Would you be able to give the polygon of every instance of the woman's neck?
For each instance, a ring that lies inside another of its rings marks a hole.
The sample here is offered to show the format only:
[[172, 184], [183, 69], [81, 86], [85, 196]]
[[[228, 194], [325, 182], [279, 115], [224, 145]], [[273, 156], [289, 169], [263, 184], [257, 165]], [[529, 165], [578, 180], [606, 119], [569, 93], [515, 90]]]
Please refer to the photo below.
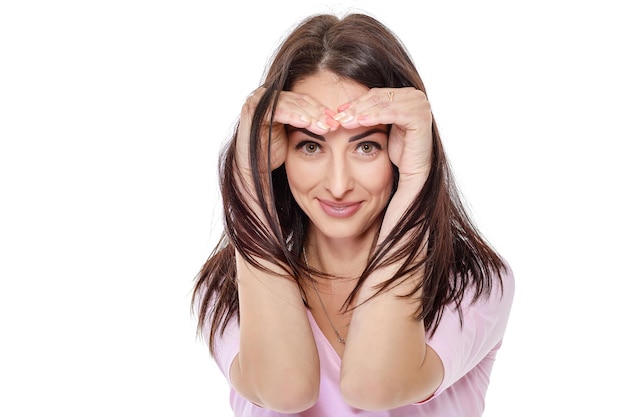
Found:
[[306, 252], [312, 267], [339, 278], [358, 278], [365, 267], [371, 251], [373, 238], [369, 237], [356, 239], [327, 239], [312, 233], [309, 237], [306, 246]]

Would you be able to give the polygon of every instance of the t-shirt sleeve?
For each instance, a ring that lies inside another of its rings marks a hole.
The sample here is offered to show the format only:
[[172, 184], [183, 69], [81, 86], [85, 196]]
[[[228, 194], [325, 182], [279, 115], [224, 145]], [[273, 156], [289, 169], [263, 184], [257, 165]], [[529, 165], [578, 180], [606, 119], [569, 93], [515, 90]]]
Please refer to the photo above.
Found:
[[501, 344], [506, 328], [513, 299], [515, 286], [512, 272], [508, 266], [502, 274], [502, 287], [496, 282], [488, 298], [481, 298], [472, 304], [470, 293], [462, 303], [463, 321], [462, 326], [459, 319], [459, 315], [454, 306], [449, 306], [445, 309], [440, 323], [435, 333], [428, 341], [428, 345], [436, 352], [443, 362], [444, 370], [444, 378], [440, 386], [431, 398], [433, 398], [456, 382], [471, 370], [489, 354]]
[[[239, 351], [240, 341], [240, 331], [237, 318], [233, 316], [227, 325], [223, 334], [216, 333], [215, 347], [213, 359], [230, 384], [230, 368], [233, 361]], [[209, 342], [210, 326], [210, 321], [206, 320], [202, 328], [202, 336], [204, 341], [208, 347]], [[200, 308], [199, 302], [204, 299], [205, 293], [205, 288], [194, 301], [194, 310], [199, 312]], [[214, 300], [210, 300], [209, 311], [212, 311]]]
[[214, 359], [219, 368], [230, 383], [230, 368], [233, 361], [240, 349], [240, 328], [236, 318], [232, 318], [227, 325], [223, 335], [218, 335], [215, 345], [215, 350]]

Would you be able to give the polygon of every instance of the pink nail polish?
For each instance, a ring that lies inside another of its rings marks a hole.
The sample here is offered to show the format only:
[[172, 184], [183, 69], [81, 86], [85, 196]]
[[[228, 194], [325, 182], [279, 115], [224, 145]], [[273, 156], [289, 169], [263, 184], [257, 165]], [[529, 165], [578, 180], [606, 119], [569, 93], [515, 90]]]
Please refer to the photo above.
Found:
[[331, 127], [330, 126], [323, 122], [319, 121], [315, 124], [318, 124], [316, 125], [322, 129], [327, 130]]
[[340, 123], [332, 118], [328, 117], [326, 121], [329, 126], [333, 128], [336, 128], [340, 126]]
[[352, 115], [347, 115], [343, 112], [337, 114], [334, 119], [341, 123], [346, 123], [352, 120], [355, 117]]
[[338, 113], [339, 112], [342, 112], [346, 110], [350, 107], [350, 103], [345, 103], [337, 108]]

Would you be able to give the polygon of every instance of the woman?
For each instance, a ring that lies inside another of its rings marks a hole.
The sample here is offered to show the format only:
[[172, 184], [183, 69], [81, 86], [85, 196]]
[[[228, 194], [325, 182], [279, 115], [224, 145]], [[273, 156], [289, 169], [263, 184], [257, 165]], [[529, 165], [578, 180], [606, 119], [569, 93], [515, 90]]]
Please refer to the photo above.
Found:
[[221, 159], [221, 186], [225, 215], [225, 233], [198, 276], [193, 299], [199, 314], [199, 330], [208, 337], [209, 349], [232, 387], [231, 403], [236, 416], [280, 416], [286, 414], [305, 416], [477, 416], [482, 414], [489, 375], [504, 334], [514, 292], [513, 277], [503, 259], [482, 238], [464, 211], [454, 184], [420, 76], [400, 41], [383, 25], [368, 15], [352, 14], [341, 18], [331, 15], [314, 16], [303, 21], [280, 45], [262, 86], [250, 95], [243, 107], [237, 128]]

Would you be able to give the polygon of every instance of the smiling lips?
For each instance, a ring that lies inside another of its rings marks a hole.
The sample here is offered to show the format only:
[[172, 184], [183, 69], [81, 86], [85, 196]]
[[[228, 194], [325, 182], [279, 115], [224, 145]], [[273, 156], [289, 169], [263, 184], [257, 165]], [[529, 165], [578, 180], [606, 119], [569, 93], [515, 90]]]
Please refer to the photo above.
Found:
[[323, 200], [318, 200], [323, 211], [328, 215], [332, 217], [341, 218], [349, 217], [356, 213], [361, 206], [361, 202], [341, 202], [341, 203]]

